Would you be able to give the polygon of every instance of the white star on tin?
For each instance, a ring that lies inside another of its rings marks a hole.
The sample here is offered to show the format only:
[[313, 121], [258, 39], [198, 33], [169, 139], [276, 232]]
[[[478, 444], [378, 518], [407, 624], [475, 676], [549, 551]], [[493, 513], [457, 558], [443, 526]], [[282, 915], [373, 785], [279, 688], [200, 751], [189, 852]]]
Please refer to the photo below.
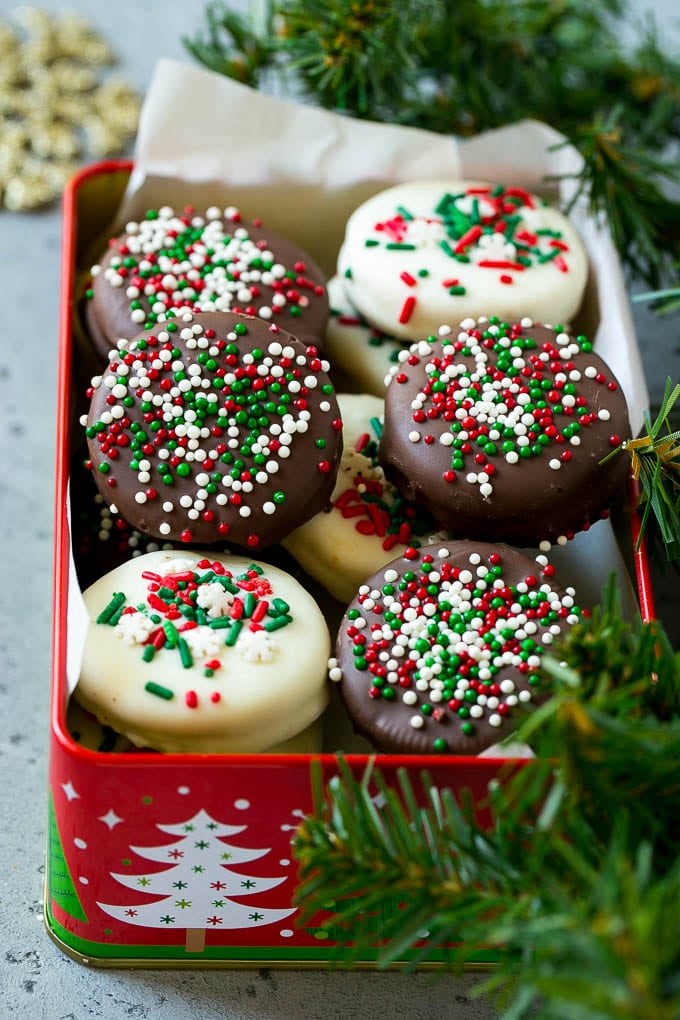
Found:
[[80, 796], [75, 789], [72, 783], [69, 780], [69, 782], [61, 784], [64, 792], [69, 802], [80, 797]]
[[124, 820], [117, 815], [113, 809], [109, 809], [103, 816], [99, 816], [98, 820], [102, 821], [105, 824], [111, 829]]

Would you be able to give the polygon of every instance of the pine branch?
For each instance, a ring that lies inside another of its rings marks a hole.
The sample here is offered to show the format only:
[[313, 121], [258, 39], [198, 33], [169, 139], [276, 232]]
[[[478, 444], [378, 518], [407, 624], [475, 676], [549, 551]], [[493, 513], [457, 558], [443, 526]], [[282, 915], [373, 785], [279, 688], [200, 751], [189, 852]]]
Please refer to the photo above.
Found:
[[607, 224], [621, 258], [635, 276], [651, 287], [657, 287], [670, 274], [672, 265], [680, 256], [680, 202], [670, 199], [663, 184], [677, 179], [677, 164], [654, 155], [639, 145], [630, 143], [623, 128], [623, 122], [630, 112], [619, 103], [615, 108], [575, 131], [569, 141], [582, 155], [583, 165], [570, 206], [583, 198], [591, 216]]
[[328, 925], [343, 946], [344, 963], [377, 945], [380, 966], [415, 967], [452, 941], [457, 947], [442, 967], [455, 970], [484, 948], [493, 950], [499, 965], [484, 989], [506, 1010], [503, 1017], [591, 1018], [675, 1018], [680, 1010], [680, 935], [675, 918], [680, 879], [677, 806], [680, 789], [680, 664], [659, 624], [632, 625], [622, 620], [613, 579], [599, 609], [574, 629], [548, 662], [555, 687], [552, 699], [530, 716], [517, 738], [531, 740], [539, 758], [514, 768], [489, 791], [490, 827], [481, 826], [471, 802], [463, 796], [459, 805], [450, 790], [438, 790], [425, 772], [417, 781], [401, 770], [395, 790], [373, 769], [358, 779], [344, 760], [326, 789], [316, 775], [314, 811], [300, 826], [293, 846], [302, 879], [297, 895], [305, 923], [333, 903]]
[[252, 87], [258, 87], [266, 70], [272, 66], [279, 45], [274, 29], [274, 4], [269, 1], [264, 26], [257, 28], [249, 19], [238, 13], [230, 11], [227, 5], [216, 0], [207, 4], [205, 12], [205, 33], [194, 38], [186, 37], [182, 39], [183, 45], [195, 59], [209, 69]]
[[576, 191], [587, 198], [591, 211], [608, 222], [623, 263], [652, 289], [665, 283], [671, 263], [680, 261], [680, 204], [663, 191], [666, 180], [678, 181], [677, 167], [661, 158], [667, 147], [680, 140], [680, 62], [664, 50], [652, 19], [641, 31], [641, 42], [631, 53], [622, 47], [618, 32], [628, 12], [625, 0], [604, 0], [596, 6], [585, 0], [458, 0], [457, 4], [434, 0], [267, 0], [264, 32], [230, 11], [228, 3], [211, 0], [207, 7], [205, 32], [184, 43], [198, 62], [259, 88], [266, 84], [266, 72], [274, 71], [285, 92], [304, 95], [322, 106], [357, 117], [415, 126], [452, 135], [470, 135], [524, 118], [534, 118], [552, 125], [580, 150], [584, 163]]
[[[632, 299], [633, 303], [650, 303], [654, 311], [661, 315], [672, 314], [680, 309], [680, 283], [676, 283], [676, 285], [657, 291], [638, 293], [632, 295]], [[675, 263], [673, 267], [676, 281], [680, 270], [680, 263]]]

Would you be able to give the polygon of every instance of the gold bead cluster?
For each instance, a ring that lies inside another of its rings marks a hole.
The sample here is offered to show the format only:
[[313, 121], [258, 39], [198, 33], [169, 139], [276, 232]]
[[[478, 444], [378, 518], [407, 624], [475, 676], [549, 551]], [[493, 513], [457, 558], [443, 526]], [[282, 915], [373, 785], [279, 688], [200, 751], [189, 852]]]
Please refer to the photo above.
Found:
[[85, 159], [103, 158], [121, 153], [136, 131], [141, 101], [130, 83], [110, 77], [100, 82], [100, 72], [116, 63], [108, 45], [84, 19], [72, 14], [52, 16], [34, 7], [19, 7], [13, 12], [11, 22], [0, 18], [0, 206], [15, 211], [24, 211], [47, 205], [60, 195], [66, 181]]

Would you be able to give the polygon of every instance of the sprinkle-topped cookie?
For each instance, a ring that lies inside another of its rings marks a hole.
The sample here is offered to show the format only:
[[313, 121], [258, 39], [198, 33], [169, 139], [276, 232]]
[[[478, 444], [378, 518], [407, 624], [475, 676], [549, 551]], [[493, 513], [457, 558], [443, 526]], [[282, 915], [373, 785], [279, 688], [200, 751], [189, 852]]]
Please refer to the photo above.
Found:
[[385, 419], [379, 455], [386, 473], [406, 497], [424, 504], [445, 529], [459, 537], [503, 541], [530, 546], [571, 534], [599, 518], [625, 481], [626, 465], [614, 459], [602, 461], [630, 432], [626, 401], [612, 373], [584, 336], [572, 336], [561, 329], [536, 325], [529, 319], [510, 324], [492, 319], [464, 320], [456, 331], [442, 326], [441, 335], [412, 345], [392, 372], [385, 398]]
[[557, 210], [523, 188], [480, 182], [436, 180], [400, 184], [379, 193], [355, 210], [347, 224], [345, 237], [338, 259], [338, 269], [353, 307], [373, 326], [391, 336], [416, 340], [434, 333], [442, 322], [457, 321], [465, 317], [492, 314], [511, 319], [527, 315], [544, 322], [570, 322], [581, 304], [589, 266], [584, 246], [569, 220]]
[[346, 382], [346, 389], [362, 393], [373, 394], [383, 398], [388, 371], [398, 362], [398, 356], [407, 342], [389, 337], [369, 325], [350, 303], [345, 292], [342, 279], [336, 274], [328, 282], [328, 293], [331, 307], [323, 345], [332, 366], [332, 373], [337, 387], [339, 378]]
[[313, 598], [288, 574], [270, 565], [224, 554], [159, 551], [128, 561], [96, 582], [83, 594], [91, 619], [76, 696], [80, 704], [103, 722], [138, 745], [165, 751], [228, 752], [261, 752], [305, 730], [319, 717], [329, 698], [324, 674], [329, 651], [328, 628]]
[[541, 673], [541, 659], [561, 633], [584, 616], [572, 589], [562, 589], [555, 583], [552, 566], [542, 554], [533, 561], [509, 547], [487, 543], [447, 542], [406, 550], [404, 555], [382, 568], [362, 586], [347, 610], [338, 634], [335, 657], [329, 661], [330, 678], [339, 684], [340, 695], [356, 730], [382, 752], [476, 754], [513, 733], [524, 709], [539, 701], [547, 688]]
[[100, 262], [91, 268], [91, 281], [85, 295], [84, 316], [95, 347], [104, 357], [120, 338], [131, 338], [182, 310], [243, 312], [277, 324], [306, 343], [321, 344], [329, 311], [324, 274], [317, 264], [294, 243], [263, 227], [258, 221], [246, 222], [237, 209], [212, 207], [199, 214], [189, 206], [179, 213], [167, 206], [149, 210], [143, 220], [127, 223], [124, 233], [110, 241], [108, 250]]
[[342, 426], [334, 391], [327, 374], [329, 366], [314, 347], [307, 347], [275, 326], [254, 318], [228, 313], [188, 314], [157, 326], [110, 352], [107, 371], [91, 381], [89, 413], [85, 421], [91, 468], [101, 494], [134, 527], [161, 540], [193, 544], [228, 543], [253, 550], [281, 541], [292, 529], [325, 507], [332, 491], [342, 450]]
[[420, 507], [405, 500], [386, 477], [378, 461], [378, 447], [382, 430], [383, 400], [370, 394], [339, 394], [338, 398], [343, 424], [343, 453], [334, 491], [331, 499], [332, 509], [317, 515], [290, 534], [283, 544], [310, 575], [322, 583], [330, 593], [345, 604], [351, 600], [365, 579], [407, 547], [417, 547], [443, 537], [431, 516]]

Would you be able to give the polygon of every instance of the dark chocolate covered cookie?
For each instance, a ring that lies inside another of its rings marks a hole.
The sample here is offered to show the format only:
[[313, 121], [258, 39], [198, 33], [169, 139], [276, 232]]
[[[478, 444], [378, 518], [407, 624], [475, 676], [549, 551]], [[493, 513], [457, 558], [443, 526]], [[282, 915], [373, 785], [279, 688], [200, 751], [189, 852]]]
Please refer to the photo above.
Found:
[[583, 611], [576, 603], [574, 590], [556, 585], [551, 565], [542, 553], [534, 561], [506, 545], [447, 541], [410, 549], [374, 574], [361, 588], [347, 609], [337, 637], [335, 658], [330, 663], [330, 679], [337, 681], [341, 698], [356, 730], [382, 752], [476, 754], [512, 734], [523, 715], [522, 710], [543, 699], [548, 688], [541, 674], [541, 660], [558, 636], [581, 618]]
[[586, 338], [567, 334], [558, 327], [539, 326], [527, 319], [510, 325], [491, 318], [465, 321], [456, 329], [413, 345], [401, 358], [386, 389], [384, 425], [379, 454], [385, 472], [407, 498], [424, 505], [445, 530], [455, 536], [531, 546], [574, 533], [600, 517], [626, 479], [626, 459], [603, 460], [630, 432], [625, 398], [614, 376]]
[[322, 342], [329, 311], [325, 277], [318, 265], [295, 243], [255, 222], [246, 222], [237, 210], [213, 207], [199, 214], [189, 208], [179, 213], [167, 206], [148, 211], [143, 221], [127, 223], [124, 233], [110, 240], [108, 250], [90, 272], [92, 277], [83, 305], [84, 320], [95, 348], [104, 358], [121, 337], [129, 339], [179, 310], [243, 312], [277, 324], [306, 343], [318, 345]]
[[163, 541], [199, 544], [225, 543], [252, 550], [275, 544], [326, 505], [332, 492], [342, 450], [342, 425], [334, 391], [328, 376], [328, 363], [311, 347], [261, 319], [230, 313], [187, 314], [156, 326], [110, 352], [107, 370], [91, 381], [89, 414], [84, 418], [91, 468], [101, 494], [134, 529]]

